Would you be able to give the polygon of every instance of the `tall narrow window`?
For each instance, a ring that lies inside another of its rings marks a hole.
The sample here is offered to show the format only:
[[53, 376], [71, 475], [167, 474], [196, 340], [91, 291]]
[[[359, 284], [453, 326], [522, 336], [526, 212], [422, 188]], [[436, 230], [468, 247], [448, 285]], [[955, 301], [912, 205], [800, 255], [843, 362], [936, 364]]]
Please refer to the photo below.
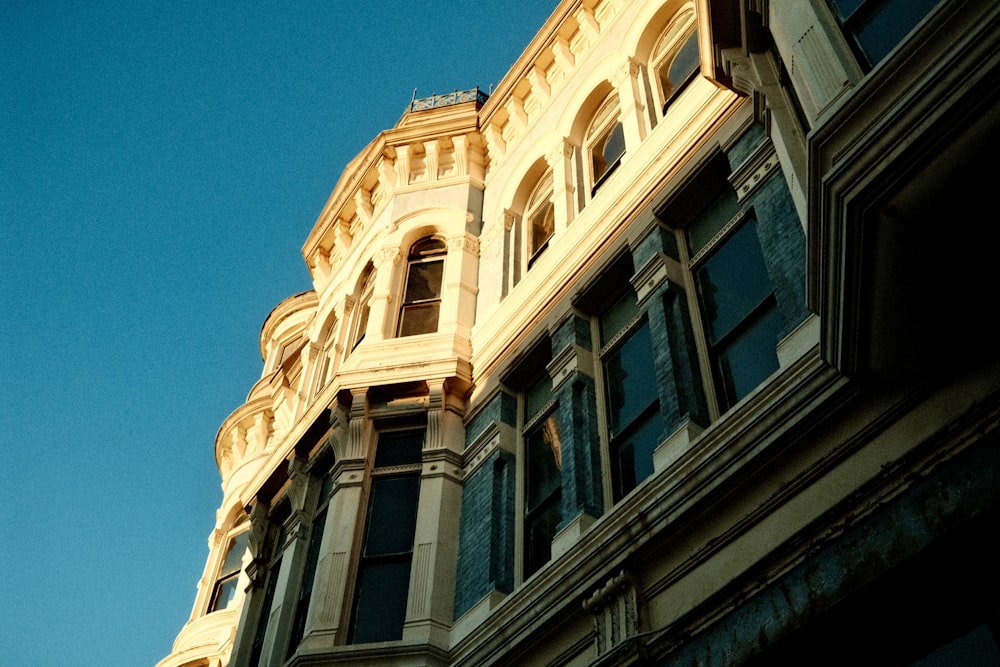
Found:
[[365, 269], [359, 282], [360, 287], [357, 294], [355, 323], [352, 350], [364, 340], [366, 334], [373, 295], [376, 272], [370, 263]]
[[418, 241], [411, 247], [408, 259], [406, 281], [399, 321], [399, 337], [437, 332], [441, 299], [441, 292], [446, 245], [441, 239], [430, 237]]
[[602, 105], [591, 122], [586, 137], [586, 148], [590, 158], [592, 195], [619, 164], [626, 151], [624, 132], [619, 116], [617, 96], [612, 95]]
[[226, 553], [215, 584], [211, 601], [209, 611], [217, 611], [230, 608], [234, 602], [237, 591], [238, 578], [242, 570], [242, 560], [247, 548], [249, 533], [243, 525], [242, 531], [227, 540]]
[[416, 524], [423, 431], [381, 432], [376, 449], [366, 527], [359, 569], [349, 642], [353, 644], [399, 640], [402, 636], [405, 619]]
[[656, 61], [655, 67], [657, 82], [659, 86], [664, 113], [671, 102], [694, 77], [700, 66], [700, 57], [697, 30], [693, 31], [678, 45], [672, 35], [666, 34], [657, 48], [657, 53], [654, 57]]
[[250, 646], [248, 661], [249, 667], [258, 667], [264, 660], [264, 648], [276, 594], [278, 582], [281, 577], [281, 569], [284, 551], [288, 538], [285, 522], [289, 514], [288, 502], [284, 502], [273, 510], [269, 518], [266, 538], [266, 544], [263, 548], [263, 553], [268, 554], [266, 567], [262, 575], [265, 579], [262, 598], [259, 606], [256, 610], [257, 615], [253, 637]]
[[614, 501], [620, 500], [653, 472], [652, 456], [663, 435], [663, 426], [659, 411], [659, 403], [651, 337], [648, 322], [637, 310], [635, 293], [627, 288], [618, 299], [600, 315], [601, 355], [608, 420], [609, 443]]
[[525, 214], [528, 235], [527, 264], [529, 268], [548, 246], [549, 241], [554, 232], [554, 206], [552, 201], [553, 189], [553, 180], [552, 173], [548, 172], [539, 182], [529, 199]]
[[556, 405], [552, 395], [552, 380], [544, 373], [525, 393], [523, 402], [525, 419], [524, 440], [526, 477], [525, 482], [524, 577], [528, 577], [551, 559], [551, 543], [562, 519], [560, 504], [562, 456], [559, 424], [555, 412]]
[[328, 506], [333, 486], [333, 476], [328, 474], [323, 477], [309, 535], [309, 541], [299, 593], [288, 648], [288, 656], [293, 653], [303, 638], [307, 620], [309, 606], [312, 596], [322, 540], [326, 523]]
[[737, 210], [736, 216], [717, 230], [735, 206], [735, 193], [729, 191], [695, 221], [688, 233], [689, 251], [695, 254], [691, 263], [710, 357], [717, 400], [720, 412], [726, 411], [758, 385], [778, 368], [776, 346], [783, 327], [783, 320], [777, 308], [773, 288], [756, 231], [756, 221], [749, 215]]

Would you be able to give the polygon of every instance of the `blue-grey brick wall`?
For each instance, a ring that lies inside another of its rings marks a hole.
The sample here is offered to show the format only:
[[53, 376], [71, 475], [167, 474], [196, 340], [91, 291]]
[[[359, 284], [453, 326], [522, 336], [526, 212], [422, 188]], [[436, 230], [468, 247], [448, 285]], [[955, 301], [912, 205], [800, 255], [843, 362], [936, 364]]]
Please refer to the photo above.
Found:
[[[560, 426], [562, 468], [561, 472], [562, 482], [561, 507], [564, 525], [584, 512], [592, 516], [600, 516], [603, 512], [603, 494], [600, 444], [595, 409], [597, 397], [593, 378], [577, 371], [559, 386], [554, 397], [558, 403], [556, 415]], [[586, 349], [591, 349], [590, 325], [587, 320], [571, 315], [552, 334], [553, 357], [557, 357], [567, 346], [576, 345]]]
[[[782, 335], [788, 334], [808, 316], [805, 299], [805, 241], [803, 229], [786, 183], [779, 170], [775, 170], [765, 182], [742, 203], [742, 209], [753, 208], [757, 222], [757, 229], [769, 275], [773, 284], [778, 308], [784, 320]], [[731, 148], [726, 156], [732, 168], [739, 167], [767, 138], [763, 125], [753, 124]]]
[[487, 403], [467, 422], [465, 431], [466, 435], [466, 448], [476, 441], [486, 429], [496, 423], [504, 423], [512, 426], [516, 424], [517, 406], [517, 398], [505, 392], [498, 392], [488, 399]]
[[456, 580], [455, 617], [457, 619], [485, 596], [495, 590], [508, 593], [514, 589], [514, 511], [516, 466], [514, 456], [503, 450], [497, 450], [464, 482], [460, 520], [459, 553]]
[[773, 285], [778, 308], [784, 319], [783, 335], [787, 334], [802, 322], [808, 314], [805, 292], [805, 237], [799, 218], [784, 178], [777, 171], [748, 198], [744, 206], [753, 206], [757, 222], [757, 230], [768, 271]]
[[709, 415], [699, 367], [694, 336], [687, 299], [684, 292], [665, 283], [658, 292], [649, 299], [646, 305], [657, 373], [658, 389], [660, 393], [660, 409], [665, 427], [665, 436], [674, 432], [687, 418], [701, 425], [709, 424]]

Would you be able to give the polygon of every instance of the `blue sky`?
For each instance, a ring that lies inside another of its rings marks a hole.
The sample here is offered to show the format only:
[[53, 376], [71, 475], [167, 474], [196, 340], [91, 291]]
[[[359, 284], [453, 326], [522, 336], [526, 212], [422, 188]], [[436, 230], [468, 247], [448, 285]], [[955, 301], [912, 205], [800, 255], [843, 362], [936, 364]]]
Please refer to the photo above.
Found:
[[554, 8], [555, 0], [407, 3], [204, 1], [73, 2], [0, 0], [0, 478], [0, 558], [6, 574], [0, 580], [0, 665], [150, 667], [166, 655], [191, 610], [221, 492], [214, 460], [214, 436], [225, 417], [241, 404], [262, 370], [257, 339], [265, 317], [283, 298], [312, 287], [299, 250], [346, 163], [382, 130], [398, 121], [411, 97], [497, 83]]

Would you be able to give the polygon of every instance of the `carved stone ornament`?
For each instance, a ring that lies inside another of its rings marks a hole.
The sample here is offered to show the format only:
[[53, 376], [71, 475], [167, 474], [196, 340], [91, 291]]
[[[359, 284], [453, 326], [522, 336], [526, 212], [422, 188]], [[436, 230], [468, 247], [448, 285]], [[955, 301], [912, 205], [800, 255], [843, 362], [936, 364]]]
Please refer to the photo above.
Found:
[[610, 579], [583, 602], [583, 608], [594, 616], [598, 655], [602, 655], [640, 633], [640, 621], [639, 596], [633, 578], [627, 570], [623, 570]]

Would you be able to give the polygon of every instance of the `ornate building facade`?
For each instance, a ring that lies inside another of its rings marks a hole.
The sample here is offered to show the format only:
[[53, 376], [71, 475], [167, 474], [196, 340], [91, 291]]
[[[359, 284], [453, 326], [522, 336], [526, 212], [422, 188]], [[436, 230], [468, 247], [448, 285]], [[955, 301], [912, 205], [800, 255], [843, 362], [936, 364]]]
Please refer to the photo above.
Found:
[[1000, 5], [989, 0], [563, 0], [491, 96], [476, 90], [417, 101], [349, 164], [302, 248], [315, 288], [279, 303], [261, 328], [262, 376], [216, 435], [216, 456], [224, 493], [191, 617], [159, 667], [354, 665], [652, 665], [957, 664], [974, 655], [1000, 663], [997, 647], [1000, 360], [990, 333], [996, 214], [986, 202], [988, 166], [1000, 143]]

